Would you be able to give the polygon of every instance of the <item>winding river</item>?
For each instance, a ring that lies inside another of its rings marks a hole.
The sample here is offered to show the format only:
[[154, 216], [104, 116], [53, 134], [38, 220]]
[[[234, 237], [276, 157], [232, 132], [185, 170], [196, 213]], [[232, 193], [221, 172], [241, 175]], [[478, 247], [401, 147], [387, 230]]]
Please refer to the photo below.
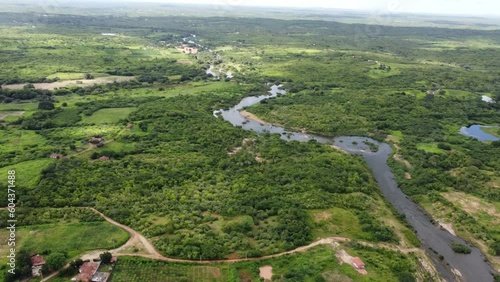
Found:
[[[265, 95], [245, 98], [238, 104], [228, 110], [215, 111], [214, 116], [221, 117], [235, 126], [239, 126], [246, 130], [252, 130], [258, 133], [266, 132], [280, 134], [281, 138], [287, 141], [293, 141], [306, 142], [312, 140], [322, 143], [337, 146], [350, 153], [363, 156], [371, 170], [384, 196], [400, 213], [405, 214], [408, 222], [413, 226], [422, 242], [422, 247], [430, 256], [444, 279], [448, 281], [487, 282], [493, 281], [492, 268], [489, 263], [485, 262], [485, 256], [476, 248], [471, 245], [472, 253], [467, 255], [455, 253], [451, 248], [452, 241], [466, 245], [470, 244], [431, 223], [431, 219], [421, 207], [409, 199], [398, 187], [387, 161], [392, 151], [391, 147], [385, 143], [381, 143], [367, 137], [345, 136], [333, 138], [312, 135], [305, 133], [288, 131], [281, 127], [248, 119], [241, 114], [240, 110], [258, 103], [264, 100], [286, 94], [279, 86], [273, 85], [270, 91], [270, 95]], [[369, 147], [362, 141], [368, 141], [379, 146], [379, 150], [375, 153], [370, 151]], [[444, 261], [439, 260], [437, 254], [430, 249], [444, 256]]]

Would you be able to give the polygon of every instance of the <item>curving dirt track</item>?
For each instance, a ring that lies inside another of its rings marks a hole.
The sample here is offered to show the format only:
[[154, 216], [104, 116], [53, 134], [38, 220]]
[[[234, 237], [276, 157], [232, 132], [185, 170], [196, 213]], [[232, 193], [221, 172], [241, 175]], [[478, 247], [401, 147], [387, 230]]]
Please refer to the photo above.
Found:
[[[106, 221], [127, 231], [131, 236], [129, 240], [119, 248], [108, 251], [115, 256], [138, 256], [146, 258], [170, 262], [206, 263], [215, 263], [220, 262], [229, 263], [247, 261], [254, 261], [280, 257], [282, 256], [306, 251], [316, 246], [332, 244], [338, 242], [350, 242], [351, 239], [343, 237], [332, 237], [320, 239], [308, 245], [304, 246], [288, 251], [271, 255], [253, 258], [224, 259], [214, 260], [192, 260], [171, 258], [163, 256], [142, 234], [128, 226], [118, 223], [97, 210], [93, 208], [89, 208], [93, 211], [103, 217]], [[416, 252], [422, 252], [422, 250], [417, 248], [409, 249], [404, 249], [398, 246], [387, 244], [379, 244], [379, 247], [395, 250], [405, 253]], [[137, 245], [139, 243], [142, 245], [147, 253], [131, 253], [124, 251], [127, 249]], [[86, 259], [90, 255], [98, 255], [99, 251], [94, 251], [84, 256]], [[369, 246], [374, 245], [367, 242], [358, 242], [358, 243]]]

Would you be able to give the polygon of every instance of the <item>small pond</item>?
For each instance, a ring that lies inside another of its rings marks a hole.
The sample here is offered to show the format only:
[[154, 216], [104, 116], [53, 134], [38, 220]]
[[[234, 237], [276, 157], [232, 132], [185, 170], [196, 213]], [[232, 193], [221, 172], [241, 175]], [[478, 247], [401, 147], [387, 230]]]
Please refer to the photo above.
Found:
[[500, 138], [490, 134], [482, 130], [484, 129], [481, 128], [498, 128], [500, 127], [490, 126], [472, 125], [468, 127], [462, 127], [460, 130], [460, 134], [471, 137], [483, 142], [486, 141], [496, 141], [500, 140]]

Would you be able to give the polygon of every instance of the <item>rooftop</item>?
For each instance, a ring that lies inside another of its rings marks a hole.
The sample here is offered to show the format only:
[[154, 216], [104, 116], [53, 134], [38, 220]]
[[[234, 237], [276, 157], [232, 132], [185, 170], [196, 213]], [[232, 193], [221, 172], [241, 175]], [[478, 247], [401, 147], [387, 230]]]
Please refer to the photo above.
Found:
[[45, 260], [43, 256], [37, 255], [33, 256], [31, 258], [32, 265], [35, 266], [43, 265], [45, 264]]

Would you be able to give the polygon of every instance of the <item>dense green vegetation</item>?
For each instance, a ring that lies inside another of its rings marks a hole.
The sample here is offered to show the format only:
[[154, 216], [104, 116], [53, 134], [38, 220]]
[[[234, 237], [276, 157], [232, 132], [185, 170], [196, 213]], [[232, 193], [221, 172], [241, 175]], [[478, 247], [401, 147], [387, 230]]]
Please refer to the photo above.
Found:
[[[81, 207], [94, 207], [112, 218], [145, 234], [164, 255], [192, 259], [207, 259], [262, 256], [299, 247], [319, 237], [340, 236], [377, 243], [420, 245], [416, 237], [384, 202], [364, 161], [313, 141], [305, 143], [285, 142], [275, 135], [258, 136], [214, 117], [212, 111], [234, 106], [242, 97], [266, 93], [268, 82], [283, 83], [289, 94], [247, 109], [267, 121], [325, 136], [362, 135], [390, 141], [399, 157], [389, 160], [401, 188], [431, 212], [434, 205], [442, 205], [454, 211], [448, 218], [460, 225], [460, 231], [484, 243], [490, 255], [500, 253], [500, 230], [485, 223], [486, 219], [466, 212], [441, 195], [452, 190], [472, 194], [494, 205], [500, 201], [500, 147], [498, 142], [484, 143], [459, 135], [459, 127], [475, 123], [494, 125], [500, 121], [499, 104], [480, 101], [483, 94], [499, 100], [500, 33], [496, 31], [379, 26], [374, 34], [367, 33], [371, 26], [324, 21], [216, 17], [212, 18], [57, 15], [43, 16], [2, 12], [0, 16], [0, 83], [58, 82], [69, 79], [87, 80], [111, 75], [134, 76], [134, 80], [89, 86], [51, 87], [44, 91], [29, 84], [18, 90], [0, 89], [0, 114], [20, 113], [0, 120], [0, 172], [15, 168], [18, 172], [19, 215], [26, 248], [42, 253], [48, 245], [55, 254], [55, 269], [62, 253], [67, 261], [87, 249], [116, 246], [126, 238]], [[388, 251], [367, 249], [354, 245], [352, 253], [365, 257], [371, 268], [367, 277], [358, 276], [349, 265], [338, 266], [331, 250], [323, 249], [270, 262], [284, 281], [322, 281], [338, 275], [361, 281], [413, 281], [416, 268], [410, 259]], [[118, 265], [115, 281], [140, 281], [149, 273], [190, 281], [192, 266], [126, 259]], [[206, 281], [234, 281], [247, 276], [257, 280], [258, 263], [247, 263], [235, 266], [220, 266], [221, 277], [207, 277]], [[99, 231], [109, 232], [108, 241], [69, 244], [57, 248], [44, 241]], [[205, 51], [190, 56], [176, 49], [189, 34], [196, 34], [197, 42], [220, 53], [220, 57]], [[218, 79], [206, 75], [204, 69], [211, 64], [234, 73], [234, 79]], [[28, 232], [35, 230], [44, 231], [43, 239]], [[100, 33], [111, 30], [119, 36], [105, 36]], [[373, 152], [379, 149], [372, 143], [367, 144]]]
[[452, 243], [452, 248], [456, 253], [469, 254], [471, 253], [471, 249], [469, 247], [459, 243], [453, 242]]
[[[167, 255], [189, 258], [221, 258], [237, 251], [246, 256], [255, 256], [287, 250], [303, 245], [312, 240], [310, 222], [305, 209], [323, 209], [335, 206], [362, 211], [379, 197], [369, 172], [360, 159], [351, 157], [313, 142], [306, 144], [295, 142], [287, 143], [274, 136], [268, 135], [256, 139], [237, 154], [228, 156], [230, 149], [239, 146], [248, 133], [212, 116], [211, 111], [236, 102], [238, 97], [228, 99], [221, 104], [224, 97], [212, 95], [208, 96], [183, 96], [144, 103], [129, 117], [129, 122], [145, 124], [140, 130], [123, 133], [115, 140], [124, 143], [136, 143], [136, 150], [126, 153], [115, 152], [108, 147], [106, 154], [120, 159], [120, 165], [114, 162], [98, 162], [88, 159], [72, 158], [59, 161], [44, 169], [42, 179], [35, 188], [26, 192], [20, 199], [26, 205], [34, 207], [94, 206], [117, 220], [132, 226], [155, 238], [156, 246]], [[397, 241], [392, 230], [369, 216], [359, 213], [365, 232], [377, 234], [370, 238], [376, 241]], [[267, 162], [259, 163], [256, 159], [257, 154]], [[330, 172], [341, 166], [347, 171]], [[155, 224], [155, 217], [163, 219], [161, 224]]]

